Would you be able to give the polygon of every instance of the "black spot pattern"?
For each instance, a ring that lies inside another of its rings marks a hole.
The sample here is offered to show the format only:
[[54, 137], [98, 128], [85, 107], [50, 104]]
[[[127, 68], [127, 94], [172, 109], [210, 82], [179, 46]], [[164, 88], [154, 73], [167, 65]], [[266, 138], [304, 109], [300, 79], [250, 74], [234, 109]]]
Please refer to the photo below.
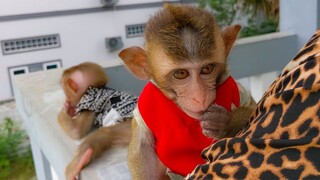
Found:
[[213, 178], [214, 177], [210, 174], [205, 175], [203, 178], [200, 179], [207, 180], [212, 180]]
[[313, 85], [315, 81], [316, 76], [313, 74], [311, 75], [306, 79], [304, 87], [306, 88], [304, 89], [311, 89], [311, 88]]
[[278, 149], [289, 147], [303, 145], [308, 144], [308, 143], [305, 139], [301, 138], [299, 139], [290, 139], [288, 142], [288, 139], [275, 139], [270, 141], [269, 146], [273, 148]]
[[[261, 118], [260, 118], [255, 131], [252, 136], [254, 138], [260, 138], [264, 136], [262, 135], [273, 133], [278, 127], [279, 122], [280, 118], [282, 115], [283, 108], [281, 104], [275, 104], [271, 106], [269, 112], [268, 110], [268, 114], [263, 114], [265, 115]], [[262, 125], [269, 116], [271, 116], [272, 114], [272, 118], [267, 126], [263, 125]]]
[[283, 75], [284, 75], [288, 74], [289, 70], [285, 70], [283, 73]]
[[301, 174], [304, 169], [304, 166], [300, 166], [296, 169], [287, 169], [285, 168], [281, 170], [281, 173], [284, 175], [285, 179], [300, 179]]
[[288, 104], [294, 95], [294, 92], [291, 90], [287, 91], [285, 91], [281, 94], [283, 95], [281, 96], [283, 101], [287, 104]]
[[206, 164], [202, 166], [201, 165], [201, 170], [204, 174], [208, 172], [209, 168], [209, 166], [210, 165]]
[[283, 161], [282, 156], [286, 156], [290, 161], [295, 161], [299, 160], [301, 156], [301, 152], [299, 150], [290, 148], [291, 149], [285, 149], [276, 153], [272, 154], [267, 160], [267, 163], [270, 164], [271, 164], [277, 167], [281, 167], [283, 163]]
[[248, 173], [248, 170], [245, 166], [241, 165], [240, 167], [239, 165], [238, 171], [234, 174], [234, 178], [237, 179], [245, 179]]
[[319, 39], [320, 35], [314, 35], [314, 37], [313, 35], [305, 46], [309, 46], [313, 44]]
[[315, 128], [310, 128], [307, 133], [306, 136], [305, 136], [302, 138], [301, 138], [307, 145], [307, 143], [311, 143], [314, 138], [318, 137], [319, 133], [319, 129], [314, 127]]
[[220, 177], [225, 179], [229, 178], [229, 175], [227, 174], [223, 174], [222, 171], [224, 166], [220, 163], [218, 163], [214, 165], [213, 168], [213, 172], [214, 172]]
[[300, 115], [306, 108], [314, 106], [315, 104], [319, 102], [319, 98], [320, 94], [316, 92], [311, 92], [308, 97], [304, 102], [302, 102], [302, 98], [300, 94], [297, 94], [296, 97], [294, 97], [291, 104], [283, 116], [283, 121], [282, 119], [281, 127], [285, 127], [295, 122], [296, 122], [296, 120]]
[[319, 159], [320, 152], [320, 148], [318, 147], [310, 147], [310, 149], [309, 147], [305, 153], [305, 155], [306, 159], [310, 161], [317, 170], [318, 171], [320, 171], [320, 157]]
[[266, 111], [265, 107], [261, 106], [263, 107], [259, 107], [259, 114], [252, 122], [252, 123], [256, 123], [259, 122], [259, 121], [262, 117], [266, 116]]
[[308, 119], [304, 121], [302, 125], [298, 128], [299, 134], [302, 134], [306, 132], [309, 128], [312, 121], [312, 119]]
[[[307, 62], [306, 62], [304, 66], [304, 70], [307, 71], [314, 68], [316, 65], [316, 64], [315, 60], [312, 60]], [[314, 57], [312, 58], [314, 59]]]
[[286, 131], [282, 133], [280, 137], [280, 139], [289, 139], [289, 132]]
[[304, 80], [302, 79], [303, 80], [299, 80], [295, 86], [294, 89], [295, 87], [295, 89], [303, 86], [304, 84]]
[[313, 50], [313, 46], [309, 46], [311, 47], [307, 47], [299, 52], [298, 55], [293, 59], [295, 60], [299, 58], [304, 55]]
[[252, 153], [248, 156], [248, 159], [251, 167], [253, 168], [257, 168], [260, 167], [264, 159], [264, 155], [260, 153], [254, 152]]
[[[212, 146], [207, 148], [203, 151], [201, 155], [202, 155], [203, 159], [206, 159], [210, 161], [213, 161], [220, 157], [223, 153], [225, 151], [226, 145], [227, 144], [225, 139], [220, 141], [219, 141], [215, 143], [215, 146]], [[214, 157], [211, 155], [211, 156], [207, 158], [206, 153], [207, 155], [208, 150], [209, 152], [212, 151], [217, 151], [220, 150], [218, 154]]]
[[259, 178], [261, 180], [279, 180], [279, 177], [270, 171], [269, 170], [267, 171], [262, 172]]
[[314, 175], [310, 175], [308, 176], [303, 178], [302, 180], [319, 180], [320, 178], [319, 174], [318, 176]]
[[288, 77], [284, 79], [285, 80], [278, 84], [278, 86], [276, 87], [276, 91], [278, 92], [280, 92], [284, 89], [282, 88], [287, 85], [290, 81], [291, 80], [290, 77]]
[[[227, 143], [227, 151], [222, 155], [221, 156], [219, 159], [226, 159], [231, 157], [236, 158], [243, 155], [247, 153], [248, 149], [247, 144], [242, 141], [244, 140], [239, 138], [235, 138], [231, 140]], [[240, 145], [240, 152], [238, 152], [236, 153], [233, 147], [235, 144]]]
[[[211, 154], [208, 155], [208, 160], [211, 161], [213, 160], [213, 155]], [[202, 153], [202, 158], [206, 159], [205, 158]]]
[[250, 144], [256, 148], [261, 149], [265, 149], [266, 147], [266, 145], [264, 139], [256, 139], [252, 138], [251, 140], [250, 138]]
[[305, 64], [305, 63], [309, 61], [313, 61], [315, 58], [315, 54], [313, 54], [309, 56], [305, 59], [306, 60], [300, 61], [299, 65]]
[[293, 85], [297, 80], [300, 76], [301, 72], [300, 69], [297, 69], [297, 70], [293, 72], [291, 77], [292, 81], [291, 79], [291, 85]]

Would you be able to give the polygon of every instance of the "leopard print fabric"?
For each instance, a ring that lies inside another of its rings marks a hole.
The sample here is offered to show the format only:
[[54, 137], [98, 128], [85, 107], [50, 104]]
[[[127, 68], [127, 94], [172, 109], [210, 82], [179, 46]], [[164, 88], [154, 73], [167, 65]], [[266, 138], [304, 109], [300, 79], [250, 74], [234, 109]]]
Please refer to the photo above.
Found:
[[251, 117], [249, 123], [236, 137], [223, 139], [212, 145], [204, 150], [202, 156], [208, 163], [197, 166], [195, 170], [187, 176], [187, 179], [270, 179], [274, 180], [281, 179], [320, 179], [320, 70], [320, 29], [301, 50], [295, 58], [289, 62], [280, 75], [265, 93]]

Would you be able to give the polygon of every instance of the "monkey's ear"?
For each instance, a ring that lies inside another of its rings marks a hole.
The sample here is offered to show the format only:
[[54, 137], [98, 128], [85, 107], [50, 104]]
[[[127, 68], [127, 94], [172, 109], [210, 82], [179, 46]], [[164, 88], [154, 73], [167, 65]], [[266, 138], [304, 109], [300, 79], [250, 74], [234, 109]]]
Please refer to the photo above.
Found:
[[144, 80], [150, 80], [151, 76], [149, 67], [147, 61], [147, 57], [145, 52], [142, 48], [135, 46], [124, 49], [118, 55], [123, 61], [126, 67], [138, 78]]
[[77, 93], [79, 89], [77, 83], [73, 80], [70, 78], [67, 79], [67, 84], [74, 93]]
[[223, 30], [222, 35], [225, 45], [225, 53], [226, 57], [228, 56], [233, 45], [241, 28], [241, 26], [239, 25], [231, 25], [233, 26], [228, 26]]

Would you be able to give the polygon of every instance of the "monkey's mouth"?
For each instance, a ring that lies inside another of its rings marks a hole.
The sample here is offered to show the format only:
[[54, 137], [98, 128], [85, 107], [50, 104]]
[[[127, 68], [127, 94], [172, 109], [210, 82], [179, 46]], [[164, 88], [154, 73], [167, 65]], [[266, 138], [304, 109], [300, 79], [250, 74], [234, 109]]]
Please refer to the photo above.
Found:
[[205, 111], [194, 111], [186, 109], [183, 109], [184, 112], [189, 116], [195, 119], [200, 120], [201, 118], [201, 114]]

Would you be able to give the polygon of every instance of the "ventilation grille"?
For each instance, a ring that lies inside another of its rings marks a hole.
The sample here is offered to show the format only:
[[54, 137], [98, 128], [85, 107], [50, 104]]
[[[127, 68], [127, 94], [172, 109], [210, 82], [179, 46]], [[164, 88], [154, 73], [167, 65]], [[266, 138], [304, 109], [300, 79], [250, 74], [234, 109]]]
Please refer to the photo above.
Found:
[[2, 51], [3, 49], [3, 54], [11, 54], [29, 51], [39, 50], [43, 49], [56, 48], [61, 46], [59, 34], [54, 34], [56, 35], [50, 35], [33, 37], [17, 39], [1, 41]]
[[134, 37], [142, 36], [144, 32], [145, 24], [137, 24], [135, 25], [127, 25], [126, 28], [126, 34], [127, 38]]

